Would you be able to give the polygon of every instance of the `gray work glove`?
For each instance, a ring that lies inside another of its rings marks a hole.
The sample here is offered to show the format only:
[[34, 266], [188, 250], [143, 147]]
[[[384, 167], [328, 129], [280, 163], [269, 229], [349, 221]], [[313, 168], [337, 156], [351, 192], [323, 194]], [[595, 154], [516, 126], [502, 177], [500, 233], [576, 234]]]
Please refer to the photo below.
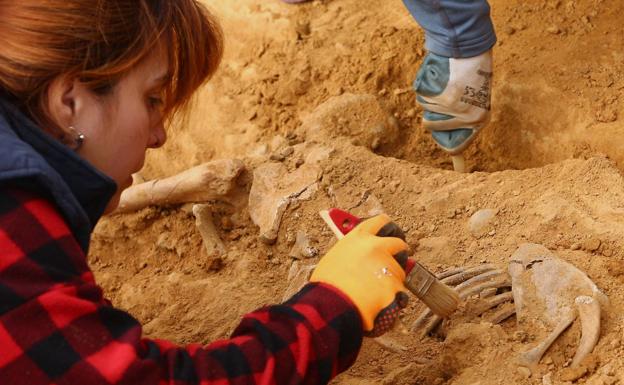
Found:
[[490, 118], [490, 108], [492, 77], [492, 49], [478, 56], [458, 59], [443, 57], [430, 52], [426, 56], [418, 72], [414, 85], [418, 103], [424, 108], [423, 125], [431, 133], [433, 138], [440, 147], [452, 155], [459, 154], [472, 142], [479, 130], [487, 124]]

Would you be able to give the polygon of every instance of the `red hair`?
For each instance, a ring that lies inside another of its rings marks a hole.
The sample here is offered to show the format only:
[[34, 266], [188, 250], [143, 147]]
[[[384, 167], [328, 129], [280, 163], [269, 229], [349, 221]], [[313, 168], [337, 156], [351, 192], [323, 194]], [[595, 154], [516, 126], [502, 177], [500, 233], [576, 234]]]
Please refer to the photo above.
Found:
[[197, 0], [22, 0], [16, 1], [0, 0], [0, 87], [7, 96], [42, 126], [55, 131], [59, 129], [49, 116], [46, 96], [48, 87], [55, 78], [64, 75], [77, 77], [96, 92], [103, 94], [142, 60], [162, 41], [168, 50], [170, 77], [165, 87], [165, 116], [169, 116], [187, 104], [195, 90], [212, 76], [219, 65], [223, 53], [222, 32], [214, 17]]

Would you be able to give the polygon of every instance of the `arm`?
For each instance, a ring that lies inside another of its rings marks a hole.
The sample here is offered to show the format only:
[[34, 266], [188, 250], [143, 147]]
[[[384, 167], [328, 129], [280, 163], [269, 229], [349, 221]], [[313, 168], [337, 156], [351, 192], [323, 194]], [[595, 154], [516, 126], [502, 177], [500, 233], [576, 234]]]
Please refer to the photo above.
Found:
[[425, 31], [426, 49], [431, 52], [444, 57], [465, 58], [477, 56], [491, 49], [497, 40], [490, 15], [490, 7], [487, 0], [474, 0], [470, 1], [460, 0], [403, 0], [407, 8], [418, 23]]
[[352, 364], [360, 348], [363, 333], [359, 314], [350, 301], [336, 290], [322, 284], [310, 284], [285, 304], [263, 308], [244, 317], [231, 339], [216, 342], [207, 346], [195, 345], [180, 347], [168, 342], [143, 338], [140, 324], [127, 313], [112, 307], [103, 298], [101, 289], [95, 284], [84, 255], [56, 210], [45, 201], [24, 193], [0, 191], [0, 383], [24, 384], [73, 383], [106, 384], [277, 384], [296, 383], [319, 384], [325, 383]]

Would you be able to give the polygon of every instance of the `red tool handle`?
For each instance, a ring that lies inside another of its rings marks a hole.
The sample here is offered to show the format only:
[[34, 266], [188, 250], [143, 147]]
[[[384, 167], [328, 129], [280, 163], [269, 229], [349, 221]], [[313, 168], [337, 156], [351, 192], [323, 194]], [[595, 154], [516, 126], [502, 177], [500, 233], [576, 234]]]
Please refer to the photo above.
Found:
[[[352, 214], [340, 209], [336, 208], [330, 208], [327, 212], [331, 220], [337, 229], [344, 235], [345, 235], [355, 228], [362, 220], [362, 219]], [[411, 258], [407, 258], [404, 268], [408, 275], [415, 265], [415, 260]]]

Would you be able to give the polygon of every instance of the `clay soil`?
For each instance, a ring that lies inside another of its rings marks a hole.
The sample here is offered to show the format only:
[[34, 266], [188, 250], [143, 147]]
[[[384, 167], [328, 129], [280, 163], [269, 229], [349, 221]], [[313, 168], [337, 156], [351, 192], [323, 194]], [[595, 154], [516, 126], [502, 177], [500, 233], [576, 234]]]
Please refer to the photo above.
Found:
[[[142, 176], [147, 179], [168, 176], [205, 161], [223, 158], [241, 158], [247, 167], [230, 202], [210, 202], [218, 233], [228, 252], [219, 258], [205, 252], [189, 205], [146, 208], [140, 212], [104, 218], [95, 231], [89, 261], [111, 301], [143, 322], [146, 335], [180, 343], [207, 343], [230, 335], [243, 314], [265, 305], [280, 302], [288, 291], [290, 267], [315, 264], [318, 256], [305, 257], [291, 252], [298, 232], [306, 235], [320, 256], [336, 241], [317, 214], [320, 209], [337, 206], [365, 215], [372, 201], [391, 215], [406, 231], [415, 256], [433, 271], [492, 262], [504, 268], [511, 253], [523, 242], [541, 243], [588, 274], [610, 298], [610, 305], [603, 310], [601, 336], [596, 348], [577, 376], [566, 369], [579, 338], [578, 320], [549, 351], [531, 377], [514, 363], [513, 356], [533, 346], [542, 335], [518, 325], [514, 317], [494, 326], [462, 309], [449, 320], [442, 333], [422, 338], [419, 333], [394, 330], [387, 338], [407, 349], [397, 353], [367, 339], [357, 363], [332, 384], [556, 384], [567, 383], [610, 384], [624, 383], [623, 345], [624, 271], [624, 143], [624, 2], [617, 0], [490, 0], [499, 40], [495, 48], [495, 74], [492, 121], [466, 153], [470, 174], [453, 173], [450, 158], [438, 150], [420, 126], [420, 111], [409, 88], [424, 54], [422, 34], [399, 0], [319, 0], [303, 5], [286, 5], [277, 0], [205, 0], [222, 21], [226, 36], [227, 54], [218, 75], [203, 89], [185, 121], [172, 124], [166, 147], [149, 155]], [[319, 159], [322, 175], [314, 195], [287, 207], [276, 242], [271, 246], [260, 241], [258, 227], [251, 221], [246, 198], [253, 183], [253, 170], [264, 162], [281, 162], [291, 171], [302, 165], [307, 154], [320, 149], [329, 155]], [[371, 123], [357, 114], [357, 102], [350, 102], [343, 118], [336, 111], [323, 121], [322, 134], [314, 136], [304, 127], [321, 105], [329, 106], [349, 94], [374, 96], [394, 131], [371, 145], [361, 133]], [[476, 236], [466, 228], [472, 213], [487, 207], [499, 212], [485, 232]], [[423, 308], [414, 297], [401, 322], [408, 327]]]

